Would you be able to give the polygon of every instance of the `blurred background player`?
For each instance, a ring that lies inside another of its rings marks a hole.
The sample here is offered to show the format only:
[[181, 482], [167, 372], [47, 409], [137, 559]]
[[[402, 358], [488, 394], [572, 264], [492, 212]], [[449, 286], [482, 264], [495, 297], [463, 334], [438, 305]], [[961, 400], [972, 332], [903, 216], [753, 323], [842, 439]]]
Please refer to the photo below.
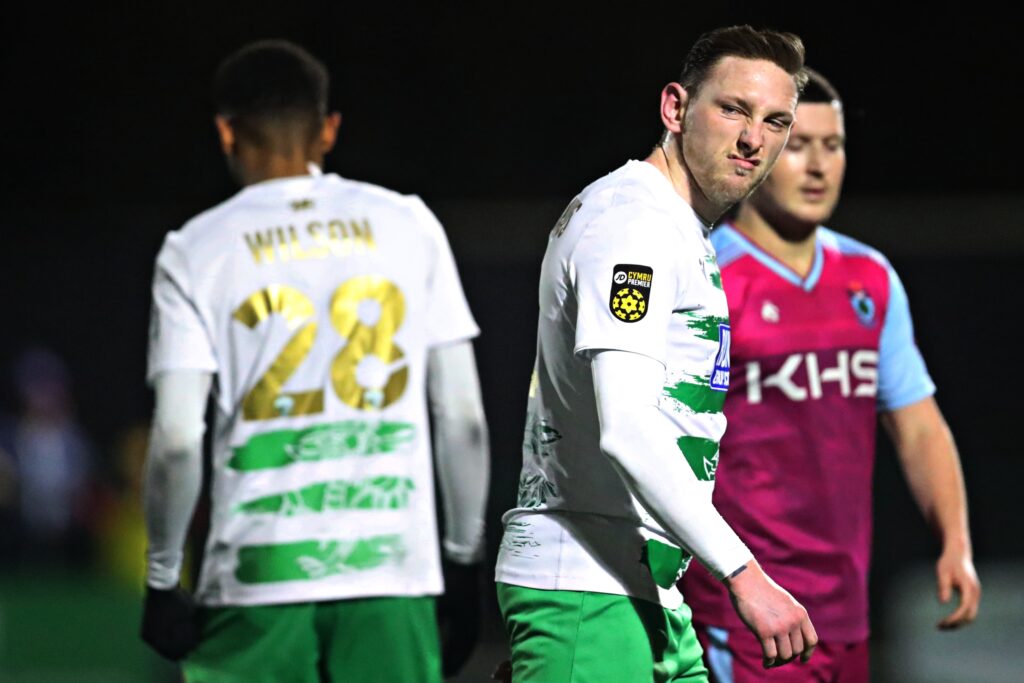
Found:
[[96, 457], [90, 440], [79, 423], [72, 390], [72, 377], [66, 362], [52, 350], [34, 346], [20, 354], [14, 363], [13, 372], [19, 409], [16, 415], [0, 417], [0, 566], [21, 563], [34, 569], [64, 565], [81, 566], [91, 559], [94, 547], [96, 493], [98, 489]]
[[537, 352], [530, 392], [517, 506], [504, 515], [505, 532], [497, 564], [498, 595], [511, 644], [512, 680], [524, 683], [699, 681], [707, 679], [688, 609], [674, 585], [694, 555], [727, 585], [738, 612], [760, 641], [766, 668], [811, 655], [817, 638], [803, 608], [771, 580], [710, 503], [719, 442], [725, 427], [722, 406], [729, 381], [729, 315], [709, 235], [711, 224], [764, 179], [786, 142], [802, 80], [803, 45], [797, 36], [741, 26], [716, 30], [700, 36], [688, 55], [679, 81], [662, 89], [660, 115], [666, 133], [645, 161], [632, 161], [586, 187], [570, 204], [551, 232], [541, 271]]
[[713, 680], [741, 683], [748, 681], [868, 681], [868, 574], [871, 537], [872, 479], [877, 414], [893, 440], [912, 493], [943, 544], [936, 568], [940, 601], [948, 602], [954, 589], [960, 592], [960, 604], [939, 625], [950, 629], [970, 622], [976, 615], [981, 591], [972, 560], [965, 491], [955, 443], [934, 399], [934, 387], [915, 343], [906, 294], [893, 268], [879, 252], [821, 226], [831, 215], [838, 201], [846, 163], [842, 105], [836, 90], [820, 75], [808, 69], [810, 80], [802, 95], [789, 141], [768, 179], [739, 207], [734, 219], [712, 233], [728, 300], [732, 332], [733, 379], [724, 410], [729, 420], [713, 502], [774, 578], [808, 609], [822, 641], [812, 662], [769, 672], [760, 670], [760, 649], [733, 613], [727, 592], [700, 567], [687, 574], [682, 587], [702, 641]]
[[[148, 376], [157, 396], [145, 481], [145, 510], [149, 540], [143, 638], [170, 659], [188, 656], [183, 669], [188, 681], [439, 681], [442, 669], [433, 596], [442, 592], [427, 402], [429, 397], [445, 519], [444, 553], [459, 578], [447, 584], [470, 620], [446, 627], [445, 670], [454, 671], [465, 661], [475, 638], [476, 567], [483, 555], [483, 518], [489, 474], [487, 438], [471, 341], [479, 332], [468, 308], [443, 228], [420, 199], [318, 170], [335, 141], [341, 115], [327, 111], [328, 75], [323, 65], [296, 45], [274, 41], [249, 45], [225, 60], [215, 76], [216, 125], [230, 168], [245, 189], [167, 236], [156, 262]], [[214, 406], [210, 532], [195, 597], [201, 608], [193, 615], [191, 599], [178, 587], [184, 540], [200, 489], [203, 416], [209, 396]]]

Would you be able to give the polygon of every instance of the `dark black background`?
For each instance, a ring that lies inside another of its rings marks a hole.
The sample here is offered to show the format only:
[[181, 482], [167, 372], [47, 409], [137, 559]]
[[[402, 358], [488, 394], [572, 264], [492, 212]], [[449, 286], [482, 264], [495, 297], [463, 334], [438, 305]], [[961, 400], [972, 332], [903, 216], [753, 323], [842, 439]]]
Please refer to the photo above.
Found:
[[[42, 343], [65, 355], [73, 369], [81, 418], [102, 448], [125, 426], [148, 417], [150, 398], [143, 382], [149, 282], [154, 257], [165, 232], [234, 191], [213, 134], [208, 93], [212, 70], [226, 54], [253, 38], [282, 37], [300, 42], [326, 62], [334, 77], [333, 103], [345, 116], [338, 148], [328, 157], [327, 170], [422, 195], [431, 205], [458, 206], [460, 202], [567, 200], [587, 182], [646, 151], [658, 136], [657, 103], [660, 86], [675, 77], [685, 52], [700, 32], [721, 25], [746, 22], [798, 32], [807, 44], [808, 63], [829, 76], [845, 97], [849, 138], [846, 201], [869, 199], [925, 206], [931, 197], [958, 198], [977, 209], [1020, 196], [1022, 126], [1020, 41], [1015, 21], [979, 3], [934, 3], [906, 9], [893, 3], [633, 2], [610, 5], [455, 1], [415, 3], [135, 3], [19, 4], [5, 9], [0, 28], [0, 98], [2, 159], [0, 273], [5, 310], [0, 338], [0, 408], [13, 409], [8, 366], [18, 350]], [[910, 292], [920, 341], [963, 454], [973, 507], [973, 526], [980, 559], [1022, 556], [1022, 522], [1006, 512], [1023, 471], [1014, 430], [1022, 410], [1018, 364], [1022, 247], [1020, 214], [1008, 209], [996, 223], [943, 225], [935, 247], [893, 237], [888, 250]], [[495, 475], [492, 505], [495, 515], [512, 503], [526, 387], [534, 347], [536, 259], [475, 257], [489, 240], [511, 240], [538, 257], [557, 211], [508, 235], [484, 221], [451, 233], [470, 300], [484, 333], [477, 345], [494, 445]], [[877, 495], [876, 592], [903, 566], [936, 550], [898, 475], [890, 450], [880, 453]]]

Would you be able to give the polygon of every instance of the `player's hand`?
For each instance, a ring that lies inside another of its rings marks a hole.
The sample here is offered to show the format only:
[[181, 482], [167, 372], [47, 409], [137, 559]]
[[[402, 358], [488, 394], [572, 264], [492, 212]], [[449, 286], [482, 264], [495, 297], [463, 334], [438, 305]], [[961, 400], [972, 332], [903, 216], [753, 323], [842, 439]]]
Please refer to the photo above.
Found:
[[459, 672], [469, 659], [476, 645], [479, 635], [481, 603], [481, 564], [464, 565], [446, 560], [442, 562], [445, 582], [445, 593], [438, 599], [437, 609], [442, 649], [442, 672], [445, 677], [453, 676]]
[[182, 659], [198, 644], [200, 637], [200, 628], [197, 621], [195, 604], [191, 596], [179, 587], [172, 589], [164, 590], [147, 587], [145, 598], [141, 630], [141, 638], [163, 657], [175, 661]]
[[955, 589], [959, 594], [960, 598], [958, 607], [938, 623], [938, 628], [944, 630], [952, 630], [969, 624], [976, 618], [981, 596], [981, 586], [969, 552], [956, 549], [947, 549], [938, 560], [936, 567], [939, 601], [944, 604], [949, 603]]
[[762, 647], [764, 669], [780, 666], [798, 657], [804, 662], [809, 660], [818, 642], [818, 637], [805, 609], [788, 593], [766, 575], [755, 560], [751, 560], [742, 571], [725, 581], [735, 608], [741, 619], [756, 636]]

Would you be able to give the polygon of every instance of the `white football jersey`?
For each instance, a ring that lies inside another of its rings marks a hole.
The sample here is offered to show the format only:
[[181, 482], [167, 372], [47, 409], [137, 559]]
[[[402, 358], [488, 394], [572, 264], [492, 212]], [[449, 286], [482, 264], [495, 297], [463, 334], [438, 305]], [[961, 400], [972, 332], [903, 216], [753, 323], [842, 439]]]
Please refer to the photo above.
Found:
[[[646, 355], [666, 365], [666, 386], [659, 402], [660, 414], [677, 437], [675, 445], [700, 482], [701, 495], [711, 496], [720, 440], [727, 424], [722, 409], [729, 376], [728, 308], [708, 230], [659, 170], [645, 162], [632, 161], [589, 186], [573, 200], [552, 231], [541, 271], [537, 355], [529, 399], [517, 506], [504, 515], [505, 532], [498, 558], [497, 581], [534, 588], [588, 591], [632, 596], [676, 607], [682, 601], [672, 584], [688, 561], [630, 491], [599, 445], [600, 432], [589, 353], [601, 350], [620, 350]], [[654, 579], [647, 556], [667, 550], [677, 558], [666, 581]], [[617, 397], [626, 406], [632, 396]]]
[[435, 513], [433, 474], [425, 390], [427, 355], [431, 346], [474, 337], [479, 332], [469, 310], [443, 228], [420, 199], [333, 175], [315, 175], [272, 180], [252, 185], [168, 235], [155, 264], [148, 378], [173, 370], [199, 370], [214, 373], [216, 416], [214, 435], [211, 528], [196, 596], [206, 605], [250, 605], [360, 597], [438, 594], [442, 588]]

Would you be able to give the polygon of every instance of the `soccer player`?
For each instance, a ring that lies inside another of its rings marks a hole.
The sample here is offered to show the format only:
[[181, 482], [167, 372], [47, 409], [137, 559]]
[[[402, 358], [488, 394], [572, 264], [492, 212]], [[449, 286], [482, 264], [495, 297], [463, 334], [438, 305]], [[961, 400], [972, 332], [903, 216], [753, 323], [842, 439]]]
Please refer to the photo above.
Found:
[[731, 425], [721, 445], [722, 463], [713, 502], [770, 573], [810, 611], [821, 639], [813, 662], [772, 672], [759, 671], [759, 648], [732, 613], [728, 595], [713, 578], [699, 569], [686, 575], [682, 591], [691, 605], [713, 677], [720, 681], [868, 681], [867, 583], [871, 534], [871, 487], [877, 413], [894, 441], [907, 479], [920, 507], [940, 535], [944, 549], [937, 566], [939, 598], [945, 603], [955, 588], [962, 594], [959, 607], [939, 624], [948, 629], [971, 622], [977, 612], [980, 588], [972, 562], [964, 487], [954, 442], [933, 397], [934, 387], [915, 343], [906, 294], [890, 263], [874, 249], [820, 226], [830, 217], [839, 197], [845, 166], [843, 111], [838, 93], [823, 77], [809, 70], [810, 80], [802, 95], [789, 141], [770, 176], [740, 207], [734, 220], [713, 232], [732, 322], [732, 360], [735, 371], [724, 409]]
[[803, 608], [766, 576], [749, 551], [710, 504], [718, 447], [726, 423], [721, 411], [730, 374], [728, 309], [708, 231], [716, 219], [763, 180], [787, 140], [801, 81], [803, 45], [795, 35], [740, 27], [718, 29], [702, 36], [688, 53], [679, 82], [666, 85], [661, 94], [662, 141], [644, 161], [632, 161], [584, 189], [569, 205], [551, 233], [541, 272], [537, 354], [530, 394], [517, 506], [504, 515], [505, 531], [497, 566], [498, 595], [511, 644], [513, 681], [531, 683], [705, 681], [700, 648], [675, 582], [694, 555], [723, 581], [741, 617], [761, 643], [766, 667], [811, 655], [817, 638]]
[[[168, 235], [156, 261], [148, 376], [156, 391], [156, 406], [144, 486], [149, 543], [143, 637], [165, 657], [182, 658], [187, 681], [374, 682], [440, 681], [442, 670], [434, 597], [442, 591], [427, 401], [434, 418], [434, 444], [446, 513], [445, 556], [462, 580], [448, 583], [466, 613], [483, 548], [483, 518], [489, 474], [487, 441], [471, 339], [477, 334], [442, 227], [420, 199], [319, 171], [324, 156], [334, 143], [341, 115], [327, 112], [327, 71], [303, 49], [283, 41], [247, 45], [222, 63], [215, 78], [216, 125], [227, 161], [245, 189]], [[193, 616], [190, 598], [178, 588], [183, 541], [200, 488], [203, 416], [209, 395], [214, 406], [210, 532], [195, 597], [201, 608]], [[467, 658], [477, 629], [474, 623], [452, 623], [444, 669], [453, 673]]]

